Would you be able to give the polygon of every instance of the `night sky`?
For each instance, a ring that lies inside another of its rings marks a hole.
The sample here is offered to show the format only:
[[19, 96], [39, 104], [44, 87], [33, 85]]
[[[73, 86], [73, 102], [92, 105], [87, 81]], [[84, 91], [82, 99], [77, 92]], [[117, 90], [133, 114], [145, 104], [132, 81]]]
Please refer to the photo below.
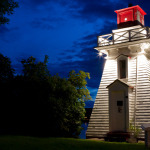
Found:
[[31, 56], [35, 57], [38, 61], [43, 61], [45, 55], [49, 55], [49, 60], [48, 67], [52, 75], [58, 74], [62, 77], [67, 77], [69, 71], [74, 70], [78, 71], [82, 70], [91, 74], [91, 78], [88, 82], [88, 88], [94, 101], [96, 96], [97, 91], [100, 81], [103, 67], [104, 63], [104, 59], [98, 56], [98, 52], [92, 48], [97, 46], [97, 36], [110, 33], [112, 29], [117, 29], [117, 20], [116, 13], [113, 11], [120, 9], [128, 7], [128, 3], [132, 3], [134, 5], [139, 5], [147, 14], [145, 17], [145, 25], [150, 27], [150, 1], [148, 0], [79, 0], [19, 0], [19, 8], [16, 8], [13, 15], [9, 16], [10, 20], [9, 24], [4, 25], [0, 26], [0, 46], [1, 44], [0, 52], [11, 59], [13, 67], [14, 67], [17, 73], [21, 73], [21, 65], [20, 61]]

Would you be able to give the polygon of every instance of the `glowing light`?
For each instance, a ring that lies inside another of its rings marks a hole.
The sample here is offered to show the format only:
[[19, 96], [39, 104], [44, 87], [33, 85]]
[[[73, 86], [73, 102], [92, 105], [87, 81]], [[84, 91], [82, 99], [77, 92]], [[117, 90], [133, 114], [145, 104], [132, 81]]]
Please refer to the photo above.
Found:
[[127, 18], [125, 18], [125, 21], [127, 21]]
[[104, 50], [99, 50], [101, 51], [97, 51], [99, 52], [97, 53], [99, 57], [103, 57], [103, 58], [107, 59], [108, 53], [108, 52]]
[[99, 56], [102, 56], [102, 54], [103, 53], [99, 52]]

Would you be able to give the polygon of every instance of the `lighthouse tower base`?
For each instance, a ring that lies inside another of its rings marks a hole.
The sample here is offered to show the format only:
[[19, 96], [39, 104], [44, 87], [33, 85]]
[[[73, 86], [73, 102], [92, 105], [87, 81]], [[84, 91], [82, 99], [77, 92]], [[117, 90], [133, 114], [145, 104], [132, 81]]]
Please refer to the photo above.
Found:
[[[136, 129], [140, 131], [138, 137], [140, 138], [144, 138], [144, 133], [141, 129], [141, 125], [146, 123], [150, 123], [150, 78], [149, 80], [150, 74], [150, 61], [148, 56], [141, 54], [134, 57], [127, 57], [128, 61], [128, 78], [124, 80], [118, 80], [118, 59], [109, 59], [106, 61], [101, 81], [93, 109], [90, 119], [88, 128], [86, 134], [86, 138], [105, 138], [108, 132], [117, 130], [120, 131], [121, 129], [121, 123], [123, 123], [125, 127], [123, 131], [132, 132], [130, 128], [131, 126], [135, 126]], [[128, 89], [126, 94], [121, 92], [120, 84], [124, 85]], [[119, 97], [117, 96], [124, 94], [124, 99], [122, 100], [121, 96]], [[123, 115], [121, 119], [116, 115]], [[122, 121], [125, 120], [125, 122]]]

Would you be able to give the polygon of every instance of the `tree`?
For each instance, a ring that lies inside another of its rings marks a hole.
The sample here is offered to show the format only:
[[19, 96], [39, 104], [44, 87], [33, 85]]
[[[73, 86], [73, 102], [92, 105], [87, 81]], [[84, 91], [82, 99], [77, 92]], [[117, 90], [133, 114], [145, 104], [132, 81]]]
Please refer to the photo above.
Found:
[[[76, 137], [80, 134], [82, 121], [84, 120], [85, 113], [84, 104], [84, 100], [87, 100], [91, 98], [88, 90], [86, 86], [87, 82], [86, 81], [86, 77], [90, 78], [89, 74], [82, 71], [78, 72], [80, 73], [75, 73], [75, 71], [70, 71], [68, 79], [63, 79], [58, 76], [50, 76], [46, 63], [47, 63], [48, 58], [46, 55], [44, 62], [37, 62], [35, 58], [31, 57], [26, 60], [22, 60], [24, 77], [26, 78], [26, 82], [22, 84], [19, 80], [20, 86], [23, 85], [25, 93], [20, 95], [27, 95], [24, 97], [28, 107], [30, 102], [31, 108], [34, 108], [33, 112], [37, 112], [37, 116], [38, 125], [34, 125], [38, 128], [38, 132], [42, 135], [57, 136]], [[38, 111], [38, 110], [40, 110], [40, 115]], [[30, 114], [31, 117], [32, 110]], [[36, 128], [35, 128], [30, 131], [32, 131]], [[27, 96], [29, 92], [29, 96]], [[32, 122], [32, 118], [31, 120], [30, 122]], [[31, 123], [34, 124], [36, 123]]]
[[78, 91], [78, 96], [80, 101], [90, 100], [91, 98], [90, 93], [86, 86], [87, 84], [86, 78], [90, 79], [90, 74], [86, 72], [82, 71], [79, 71], [79, 73], [76, 73], [73, 69], [69, 74], [68, 82], [69, 80], [73, 86], [76, 87], [77, 93]]
[[1, 120], [0, 129], [0, 133], [1, 133], [3, 129], [4, 132], [4, 129], [9, 128], [9, 125], [10, 121], [9, 123], [11, 116], [10, 118], [10, 113], [12, 109], [10, 101], [12, 100], [13, 96], [12, 97], [13, 93], [12, 91], [13, 87], [12, 89], [12, 83], [11, 85], [13, 78], [14, 80], [13, 72], [14, 74], [14, 69], [12, 68], [10, 59], [8, 57], [4, 56], [1, 53], [0, 56], [0, 116]]
[[23, 70], [24, 76], [32, 79], [43, 79], [47, 77], [49, 77], [49, 75], [50, 75], [48, 70], [47, 67], [48, 57], [46, 54], [45, 57], [44, 62], [36, 62], [36, 59], [33, 57], [32, 56], [27, 59], [28, 60], [23, 59], [21, 62], [23, 66], [24, 69]]
[[13, 14], [14, 10], [14, 8], [18, 7], [18, 2], [17, 2], [13, 0], [0, 0], [0, 25], [3, 24], [10, 22], [9, 21], [9, 19], [4, 15], [9, 15]]
[[[2, 121], [0, 125], [0, 132], [3, 130], [10, 134], [14, 134], [38, 136], [77, 137], [80, 133], [81, 129], [81, 125], [85, 115], [84, 100], [90, 99], [90, 94], [86, 87], [86, 78], [89, 78], [89, 74], [82, 71], [75, 73], [75, 71], [70, 72], [68, 79], [62, 78], [58, 76], [51, 76], [48, 70], [47, 63], [49, 59], [46, 55], [43, 62], [37, 62], [34, 57], [30, 57], [21, 61], [23, 65], [23, 74], [14, 77], [10, 85], [5, 85], [6, 88], [2, 88], [4, 95], [9, 95], [0, 101], [1, 113], [0, 113], [3, 117]], [[10, 90], [8, 94], [8, 86]]]
[[10, 79], [14, 78], [13, 77], [14, 69], [12, 69], [11, 62], [9, 58], [4, 56], [1, 54], [0, 55], [0, 81], [4, 81]]
[[53, 134], [58, 136], [73, 137], [78, 137], [79, 133], [80, 135], [82, 121], [84, 120], [85, 112], [84, 106], [84, 102], [83, 101], [79, 101], [79, 95], [75, 86], [72, 85], [69, 81], [65, 79], [61, 79], [61, 78], [57, 76], [54, 76], [50, 79], [55, 82], [52, 84], [54, 88], [54, 93], [53, 91], [54, 97], [52, 95], [50, 98], [51, 105], [53, 106], [52, 109], [52, 117], [53, 123], [51, 124], [54, 132]]

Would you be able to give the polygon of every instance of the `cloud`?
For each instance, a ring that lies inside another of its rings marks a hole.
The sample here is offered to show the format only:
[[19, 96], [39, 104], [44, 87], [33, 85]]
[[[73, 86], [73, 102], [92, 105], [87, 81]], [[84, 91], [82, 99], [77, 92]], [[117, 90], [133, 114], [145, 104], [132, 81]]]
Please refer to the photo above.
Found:
[[31, 21], [30, 25], [34, 28], [36, 28], [49, 29], [47, 30], [57, 28], [59, 25], [64, 23], [65, 19], [58, 17], [54, 17], [48, 16], [46, 17], [36, 18], [32, 21]]
[[71, 1], [70, 3], [69, 0], [67, 5], [66, 3], [67, 9], [68, 7], [67, 11], [70, 12], [68, 13], [74, 17], [78, 18], [83, 19], [89, 22], [93, 22], [99, 19], [115, 19], [115, 13], [113, 13], [116, 8], [121, 5], [122, 7], [124, 4], [124, 3], [119, 1], [115, 1], [115, 2], [111, 0], [104, 1], [96, 0], [77, 0], [73, 2]]
[[[40, 7], [45, 9], [49, 9], [49, 12], [53, 12], [56, 7], [61, 6], [64, 10], [66, 13], [68, 17], [69, 14], [69, 16], [83, 20], [85, 20], [88, 22], [94, 22], [100, 19], [107, 20], [114, 20], [116, 19], [116, 15], [113, 11], [127, 7], [128, 7], [128, 4], [132, 2], [128, 0], [121, 0], [123, 1], [117, 0], [108, 0], [104, 1], [100, 0], [61, 0], [27, 0], [27, 4], [29, 4], [29, 3], [33, 6], [38, 8]], [[139, 0], [134, 1], [132, 1], [133, 5], [140, 5], [143, 9], [144, 7], [147, 12], [150, 12], [149, 7], [149, 1], [145, 1], [143, 4], [143, 1]], [[56, 10], [59, 11], [59, 10], [60, 9]], [[43, 7], [40, 6], [45, 6]]]
[[75, 47], [75, 49], [77, 44], [79, 49], [80, 47], [81, 51], [82, 52], [78, 53], [78, 57], [81, 58], [85, 59], [86, 60], [91, 58], [92, 56], [93, 58], [97, 57], [97, 53], [99, 53], [93, 48], [96, 47], [97, 47], [97, 36], [101, 35], [106, 34], [112, 33], [112, 29], [115, 29], [116, 28], [116, 24], [113, 22], [106, 21], [105, 20], [104, 25], [101, 29], [97, 29], [98, 31], [98, 32], [96, 31], [90, 34], [84, 36], [79, 40], [75, 42], [74, 47]]
[[13, 31], [15, 31], [19, 29], [19, 27], [12, 27], [10, 28], [9, 26], [9, 28], [5, 25], [0, 25], [0, 33], [3, 34]]
[[30, 4], [37, 6], [39, 5], [52, 4], [50, 5], [55, 4], [62, 4], [60, 5], [65, 6], [71, 3], [73, 3], [73, 0], [27, 0], [28, 4], [30, 1]]
[[54, 28], [54, 26], [49, 24], [50, 23], [44, 22], [43, 21], [38, 19], [39, 20], [34, 20], [30, 23], [31, 27], [36, 28], [40, 28], [49, 30]]
[[52, 12], [57, 9], [57, 12], [62, 10], [63, 9], [65, 13], [65, 15], [80, 19], [85, 20], [89, 22], [93, 22], [99, 19], [115, 19], [115, 13], [113, 13], [116, 8], [120, 6], [123, 8], [125, 6], [125, 2], [119, 1], [116, 0], [115, 2], [111, 0], [104, 1], [96, 0], [57, 0], [27, 0], [27, 5], [31, 4], [30, 5], [35, 9], [36, 8], [39, 10], [49, 9], [49, 12]]
[[49, 0], [29, 0], [33, 2], [31, 3], [37, 4], [37, 5], [45, 3], [51, 1]]
[[21, 2], [26, 5], [32, 5], [33, 8], [33, 6], [36, 7], [40, 5], [45, 5], [45, 4], [50, 2], [50, 0], [28, 0]]
[[0, 32], [1, 34], [5, 34], [5, 33], [10, 31], [5, 25], [1, 25], [0, 28]]
[[[6, 25], [0, 25], [0, 34], [1, 32], [0, 40], [4, 42], [8, 42], [6, 43], [11, 42], [12, 42], [16, 40], [16, 35], [18, 35], [18, 32], [17, 32], [19, 29], [19, 27], [9, 27]], [[13, 36], [13, 38], [10, 37]]]
[[105, 62], [105, 60], [103, 57], [99, 57], [98, 55], [98, 51], [93, 48], [97, 46], [97, 36], [100, 35], [111, 33], [111, 30], [115, 28], [116, 28], [116, 24], [113, 22], [105, 21], [104, 24], [103, 28], [100, 28], [95, 31], [85, 35], [81, 38], [75, 41], [73, 45], [71, 50], [67, 50], [62, 53], [59, 56], [58, 54], [59, 59], [57, 60], [60, 62], [56, 63], [51, 63], [48, 65], [51, 73], [53, 75], [57, 73], [62, 77], [67, 77], [69, 72], [72, 70], [74, 70], [78, 72], [80, 70], [91, 73], [90, 74], [91, 78], [92, 79], [88, 80], [88, 85], [87, 85], [91, 92], [93, 99], [95, 98], [99, 85], [101, 78]]

